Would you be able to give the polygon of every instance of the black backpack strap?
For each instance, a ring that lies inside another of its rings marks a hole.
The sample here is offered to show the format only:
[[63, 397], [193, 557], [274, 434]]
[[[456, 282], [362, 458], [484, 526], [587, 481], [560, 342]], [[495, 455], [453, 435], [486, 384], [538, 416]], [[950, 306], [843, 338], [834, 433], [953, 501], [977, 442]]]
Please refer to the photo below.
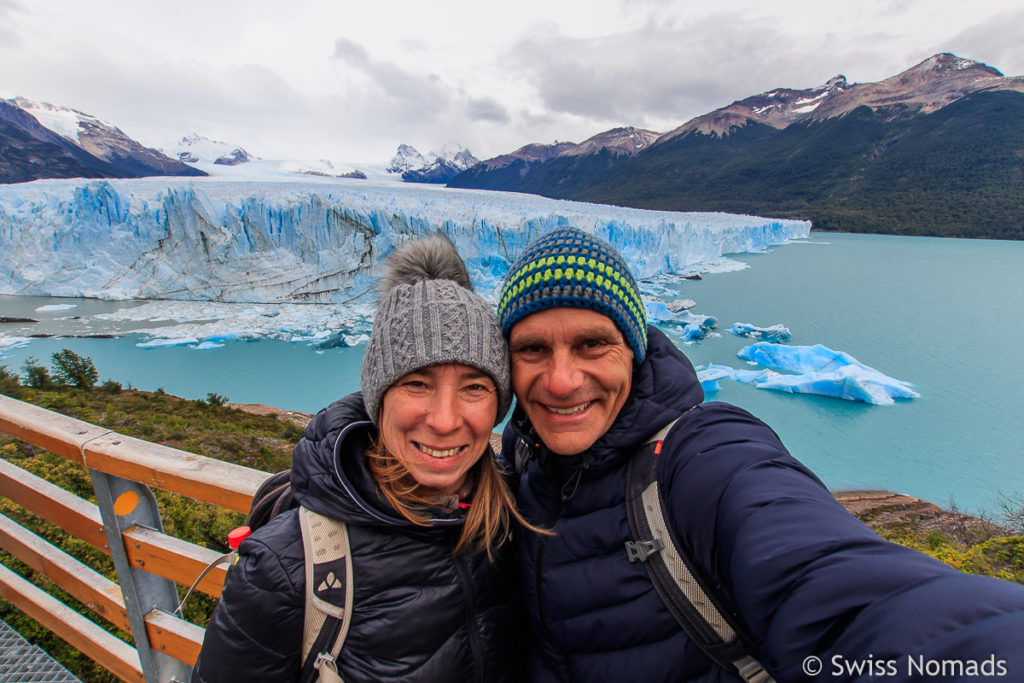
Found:
[[263, 526], [280, 513], [297, 505], [294, 501], [291, 490], [290, 475], [290, 469], [274, 474], [263, 482], [254, 494], [250, 510], [246, 520], [246, 525], [254, 531]]
[[657, 466], [663, 440], [677, 419], [643, 445], [632, 457], [628, 465], [626, 503], [630, 529], [634, 540], [627, 541], [625, 545], [630, 562], [642, 561], [661, 599], [686, 633], [713, 661], [726, 670], [735, 671], [748, 683], [773, 683], [773, 679], [755, 657], [756, 649], [741, 623], [727, 611], [701, 578], [701, 574], [667, 523], [667, 516], [657, 479]]

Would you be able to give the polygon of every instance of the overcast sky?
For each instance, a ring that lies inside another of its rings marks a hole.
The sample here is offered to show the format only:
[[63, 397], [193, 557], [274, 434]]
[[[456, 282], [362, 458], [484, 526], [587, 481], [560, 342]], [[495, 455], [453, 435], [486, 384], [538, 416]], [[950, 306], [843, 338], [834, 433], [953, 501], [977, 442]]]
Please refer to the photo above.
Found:
[[532, 142], [579, 141], [613, 127], [631, 125], [665, 132], [698, 115], [775, 87], [810, 88], [842, 72], [850, 82], [873, 82], [898, 73], [941, 51], [987, 63], [1009, 76], [1024, 75], [1024, 9], [1019, 0], [859, 0], [853, 3], [816, 0], [449, 0], [422, 1], [282, 0], [131, 0], [0, 0], [0, 91], [75, 108], [108, 121], [144, 144], [161, 147], [190, 132], [244, 147], [251, 153], [269, 159], [328, 159], [338, 162], [386, 162], [401, 142], [425, 152], [458, 141], [483, 160]]

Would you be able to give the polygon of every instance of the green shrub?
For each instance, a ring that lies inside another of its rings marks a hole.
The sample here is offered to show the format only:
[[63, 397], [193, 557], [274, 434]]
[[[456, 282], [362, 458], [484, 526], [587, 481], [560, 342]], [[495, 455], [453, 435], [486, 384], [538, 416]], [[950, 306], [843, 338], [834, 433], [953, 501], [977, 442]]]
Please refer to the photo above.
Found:
[[92, 389], [98, 380], [98, 373], [93, 362], [90, 358], [81, 356], [66, 348], [58, 352], [53, 353], [51, 357], [54, 377], [61, 386], [73, 386], [85, 389]]
[[105, 393], [112, 394], [116, 394], [120, 393], [123, 389], [122, 384], [111, 379], [107, 379], [101, 386], [101, 390]]
[[217, 406], [222, 406], [229, 402], [229, 398], [227, 396], [220, 394], [211, 392], [207, 394], [207, 401], [210, 405]]
[[21, 386], [19, 380], [18, 375], [9, 371], [6, 366], [0, 365], [0, 394], [4, 394], [16, 398], [20, 397], [21, 393]]
[[37, 389], [52, 389], [55, 385], [47, 368], [38, 364], [38, 360], [33, 357], [28, 357], [24, 362], [23, 368], [25, 372], [25, 385]]

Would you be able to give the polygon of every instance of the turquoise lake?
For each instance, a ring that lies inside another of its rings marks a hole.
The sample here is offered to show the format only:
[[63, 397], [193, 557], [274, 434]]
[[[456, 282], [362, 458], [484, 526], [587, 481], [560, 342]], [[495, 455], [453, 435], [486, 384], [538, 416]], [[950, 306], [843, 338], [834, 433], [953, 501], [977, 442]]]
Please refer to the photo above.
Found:
[[[991, 510], [997, 493], [1024, 493], [1024, 314], [1024, 243], [816, 233], [810, 239], [774, 249], [771, 253], [735, 256], [750, 266], [744, 270], [711, 274], [679, 285], [679, 295], [697, 301], [693, 312], [718, 317], [718, 335], [682, 348], [697, 366], [713, 362], [742, 369], [749, 367], [735, 353], [752, 341], [726, 332], [737, 321], [763, 326], [782, 323], [793, 332], [793, 345], [822, 344], [851, 355], [886, 374], [911, 383], [921, 398], [882, 407], [821, 397], [778, 393], [724, 380], [709, 400], [725, 400], [745, 407], [773, 427], [793, 453], [833, 489], [878, 488], [910, 494], [941, 505], [955, 504], [970, 511]], [[199, 350], [185, 346], [139, 349], [135, 335], [113, 339], [51, 338], [0, 350], [0, 363], [18, 371], [28, 356], [48, 363], [52, 353], [66, 347], [93, 359], [101, 375], [148, 391], [162, 386], [169, 394], [203, 399], [211, 391], [237, 402], [270, 404], [285, 409], [313, 412], [357, 387], [363, 346], [317, 351], [305, 344], [270, 340], [228, 343], [219, 349]], [[61, 330], [61, 316], [87, 316], [124, 307], [126, 302], [0, 296], [0, 316], [38, 318], [38, 331]], [[35, 312], [41, 305], [70, 304], [76, 308], [59, 312]], [[27, 334], [19, 325], [0, 325], [1, 335]]]

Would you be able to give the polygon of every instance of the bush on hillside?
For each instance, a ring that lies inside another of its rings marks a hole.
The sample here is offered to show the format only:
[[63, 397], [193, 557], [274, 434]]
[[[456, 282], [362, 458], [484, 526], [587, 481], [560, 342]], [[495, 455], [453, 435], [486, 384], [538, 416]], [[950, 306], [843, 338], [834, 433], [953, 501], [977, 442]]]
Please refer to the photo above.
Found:
[[81, 356], [69, 349], [65, 348], [52, 354], [52, 360], [53, 374], [59, 385], [66, 386], [72, 386], [87, 389], [93, 388], [98, 380], [98, 373], [93, 362], [90, 358]]
[[23, 367], [25, 374], [24, 385], [37, 389], [49, 389], [54, 388], [55, 384], [47, 368], [38, 364], [38, 360], [33, 357], [28, 357], [24, 362]]

